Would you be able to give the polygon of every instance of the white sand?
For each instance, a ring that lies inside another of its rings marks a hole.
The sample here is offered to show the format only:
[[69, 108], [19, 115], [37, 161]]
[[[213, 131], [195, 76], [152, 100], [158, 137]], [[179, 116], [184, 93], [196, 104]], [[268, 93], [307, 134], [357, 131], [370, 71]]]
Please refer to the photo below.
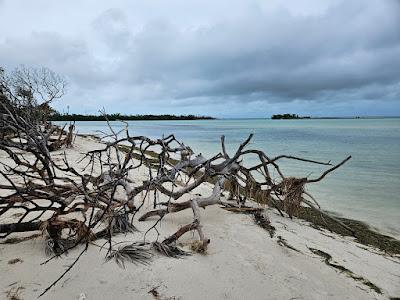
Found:
[[[266, 231], [254, 224], [251, 216], [227, 212], [216, 205], [201, 211], [204, 230], [211, 241], [206, 255], [196, 254], [183, 259], [174, 259], [156, 255], [149, 266], [126, 264], [126, 269], [121, 269], [112, 261], [104, 263], [105, 252], [92, 245], [78, 263], [60, 282], [45, 295], [42, 299], [103, 299], [155, 299], [149, 292], [155, 286], [160, 294], [160, 299], [386, 299], [390, 297], [400, 297], [400, 258], [386, 257], [375, 250], [356, 243], [350, 238], [344, 238], [328, 232], [314, 229], [301, 220], [282, 218], [272, 210], [268, 210], [268, 214], [277, 231], [272, 239]], [[16, 290], [20, 286], [19, 295], [21, 299], [34, 299], [54, 280], [60, 275], [79, 253], [80, 249], [72, 250], [67, 257], [52, 261], [45, 265], [40, 265], [46, 258], [42, 238], [37, 238], [16, 244], [0, 244], [0, 299], [7, 299], [7, 292]], [[382, 296], [362, 283], [325, 264], [321, 257], [312, 253], [308, 248], [315, 248], [331, 254], [334, 263], [344, 266], [357, 275], [363, 277], [382, 289]], [[192, 214], [189, 209], [175, 214], [167, 215], [158, 228], [162, 239], [174, 232], [182, 225], [192, 222]], [[75, 148], [67, 151], [70, 162], [76, 161], [83, 152], [100, 146], [98, 142], [92, 139], [77, 137]], [[136, 241], [142, 238], [142, 233], [117, 236], [116, 240]], [[288, 244], [300, 251], [298, 252], [279, 245], [277, 236], [284, 238]], [[210, 191], [210, 186], [204, 185], [194, 191], [206, 196]], [[197, 238], [197, 235], [187, 234], [179, 240], [184, 244]], [[138, 225], [140, 229], [147, 229], [156, 219], [151, 219]], [[22, 262], [9, 264], [10, 259], [20, 258]], [[7, 161], [5, 154], [0, 152], [1, 161]], [[155, 235], [152, 231], [149, 236], [149, 241]], [[98, 246], [102, 244], [100, 240], [95, 242]]]

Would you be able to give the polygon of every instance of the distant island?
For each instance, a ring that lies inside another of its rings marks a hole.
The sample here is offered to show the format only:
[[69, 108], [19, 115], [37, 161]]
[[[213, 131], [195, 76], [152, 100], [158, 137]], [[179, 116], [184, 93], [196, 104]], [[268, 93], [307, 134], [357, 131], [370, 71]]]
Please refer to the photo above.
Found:
[[312, 117], [308, 116], [300, 116], [296, 114], [274, 114], [276, 115], [272, 115], [271, 119], [309, 119]]
[[134, 120], [138, 121], [151, 120], [212, 120], [216, 118], [208, 116], [184, 115], [172, 115], [168, 114], [160, 115], [123, 115], [118, 113], [114, 114], [100, 115], [94, 115], [72, 114], [61, 114], [57, 112], [50, 115], [49, 118], [50, 121], [104, 121], [106, 116], [109, 121], [124, 120]]

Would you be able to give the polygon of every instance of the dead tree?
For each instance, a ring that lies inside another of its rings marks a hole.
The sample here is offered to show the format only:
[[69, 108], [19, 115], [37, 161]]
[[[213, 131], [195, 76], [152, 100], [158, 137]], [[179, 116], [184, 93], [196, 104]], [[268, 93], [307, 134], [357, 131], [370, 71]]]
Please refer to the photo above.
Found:
[[[111, 126], [103, 147], [87, 152], [80, 163], [86, 163], [82, 171], [71, 165], [66, 154], [61, 162], [55, 160], [48, 143], [50, 136], [42, 126], [34, 126], [19, 115], [18, 111], [4, 104], [2, 123], [16, 133], [17, 138], [12, 140], [4, 139], [0, 141], [0, 149], [9, 155], [10, 163], [3, 163], [0, 175], [3, 179], [0, 188], [8, 193], [0, 197], [0, 239], [17, 232], [41, 230], [46, 238], [47, 249], [57, 257], [80, 244], [86, 245], [76, 261], [94, 239], [105, 239], [108, 246], [107, 257], [144, 260], [148, 257], [146, 245], [170, 256], [177, 256], [187, 254], [176, 246], [176, 241], [184, 234], [190, 231], [197, 231], [201, 250], [205, 251], [211, 239], [203, 229], [199, 209], [216, 204], [241, 207], [250, 199], [274, 207], [283, 215], [293, 216], [301, 205], [309, 206], [323, 214], [314, 198], [306, 190], [306, 186], [319, 181], [350, 159], [350, 156], [336, 165], [287, 155], [272, 157], [257, 149], [247, 149], [252, 138], [252, 133], [231, 155], [226, 152], [224, 136], [221, 140], [221, 152], [210, 158], [194, 154], [192, 150], [172, 135], [155, 140], [144, 136], [131, 136], [127, 127], [116, 133]], [[115, 249], [113, 235], [136, 230], [136, 222], [143, 222], [152, 217], [156, 218], [155, 222], [150, 224], [148, 230], [155, 229], [165, 215], [191, 208], [194, 221], [182, 227], [159, 243], [158, 239]], [[278, 164], [282, 159], [287, 159], [326, 166], [326, 170], [321, 176], [314, 178], [295, 178], [284, 175]], [[213, 184], [209, 195], [205, 197], [191, 196], [189, 200], [181, 201], [182, 196], [189, 194], [202, 184]], [[153, 195], [153, 211], [144, 211], [145, 200], [149, 194]], [[243, 158], [254, 155], [258, 161], [254, 166], [243, 165]], [[222, 191], [228, 191], [235, 202], [221, 198]], [[140, 179], [135, 175], [138, 170], [146, 170], [146, 178]], [[13, 216], [15, 221], [11, 223], [1, 222], [1, 218]], [[159, 201], [161, 193], [169, 201]], [[277, 177], [271, 175], [274, 169]], [[49, 287], [62, 278], [65, 273]]]
[[40, 121], [43, 123], [47, 122], [49, 111], [49, 104], [56, 99], [60, 98], [65, 94], [66, 86], [67, 85], [65, 79], [48, 68], [29, 68], [22, 66], [16, 69], [10, 74], [6, 74], [5, 70], [0, 68], [0, 91], [11, 103], [16, 108], [25, 113], [25, 119]]
[[[74, 124], [71, 123], [67, 131], [51, 125], [48, 121], [48, 117], [50, 109], [50, 103], [64, 95], [66, 86], [65, 80], [54, 72], [46, 68], [35, 69], [22, 66], [16, 69], [10, 74], [6, 74], [4, 70], [0, 67], [0, 135], [4, 142], [5, 146], [10, 147], [24, 148], [29, 147], [30, 143], [40, 143], [50, 151], [59, 149], [63, 146], [71, 147], [73, 140]], [[19, 142], [13, 142], [12, 138], [18, 138]], [[21, 141], [26, 138], [26, 143]], [[45, 127], [43, 131], [41, 127]]]
[[[96, 149], [87, 153], [83, 159], [88, 161], [83, 173], [70, 166], [66, 156], [62, 163], [56, 163], [37, 132], [25, 130], [24, 135], [28, 141], [11, 143], [6, 140], [0, 143], [0, 149], [8, 153], [13, 162], [13, 166], [4, 165], [5, 170], [0, 173], [8, 183], [0, 186], [4, 190], [11, 191], [10, 195], [1, 198], [1, 207], [0, 216], [11, 210], [21, 209], [26, 212], [13, 224], [1, 224], [0, 231], [4, 237], [14, 232], [39, 229], [43, 225], [43, 221], [38, 221], [43, 214], [51, 212], [51, 216], [45, 221], [47, 226], [55, 225], [58, 236], [64, 227], [60, 225], [60, 217], [80, 210], [86, 222], [76, 222], [73, 226], [82, 226], [90, 229], [102, 219], [98, 216], [104, 216], [127, 219], [131, 213], [134, 217], [143, 204], [138, 197], [140, 193], [161, 193], [171, 199], [167, 202], [158, 202], [155, 197], [154, 207], [161, 207], [144, 213], [137, 221], [143, 221], [155, 216], [162, 218], [167, 214], [192, 209], [194, 216], [194, 221], [164, 240], [163, 244], [171, 244], [187, 231], [197, 230], [205, 248], [209, 242], [202, 229], [198, 210], [207, 206], [222, 203], [221, 196], [227, 183], [236, 183], [234, 195], [238, 200], [242, 195], [260, 202], [258, 193], [262, 193], [264, 202], [292, 216], [300, 205], [307, 205], [319, 210], [318, 205], [312, 196], [305, 191], [305, 185], [322, 180], [326, 175], [346, 162], [350, 157], [330, 168], [316, 179], [285, 177], [276, 162], [282, 159], [292, 159], [310, 163], [327, 165], [331, 164], [290, 156], [268, 157], [264, 152], [257, 150], [244, 150], [251, 140], [252, 134], [240, 145], [235, 153], [231, 157], [225, 152], [224, 139], [222, 139], [222, 152], [208, 159], [201, 155], [191, 156], [180, 155], [191, 150], [172, 135], [161, 139], [153, 140], [143, 136], [130, 136], [127, 129], [124, 137], [120, 139], [120, 133], [111, 133], [114, 140], [105, 144], [103, 149]], [[182, 196], [188, 194], [203, 183], [213, 183], [214, 187], [208, 197], [195, 197], [187, 201], [179, 201]], [[134, 185], [130, 173], [141, 167], [148, 169], [148, 179]], [[257, 155], [261, 163], [250, 167], [244, 166], [241, 161], [245, 155]], [[120, 185], [125, 190], [124, 199], [116, 197], [116, 189]], [[41, 212], [35, 219], [24, 222], [27, 216], [33, 212]], [[271, 168], [275, 169], [280, 178], [271, 178]], [[186, 178], [186, 183], [182, 186], [177, 184], [178, 178]], [[87, 223], [87, 212], [94, 212], [91, 222]], [[45, 206], [38, 204], [36, 200], [49, 200]], [[253, 173], [258, 171], [260, 175], [257, 180]], [[100, 174], [95, 174], [95, 169], [101, 170]], [[25, 152], [16, 154], [15, 149]], [[159, 152], [150, 152], [158, 147]], [[122, 145], [125, 152], [120, 151]]]

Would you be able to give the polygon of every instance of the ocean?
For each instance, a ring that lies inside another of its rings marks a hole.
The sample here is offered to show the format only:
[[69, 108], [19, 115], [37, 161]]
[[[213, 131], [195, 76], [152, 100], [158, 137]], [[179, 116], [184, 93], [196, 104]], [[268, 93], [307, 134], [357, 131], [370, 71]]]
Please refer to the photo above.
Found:
[[[400, 118], [384, 118], [380, 119], [318, 119], [284, 120], [256, 119], [179, 121], [129, 121], [130, 135], [144, 135], [155, 138], [172, 134], [189, 146], [197, 153], [210, 157], [221, 151], [220, 136], [225, 135], [228, 152], [233, 153], [238, 146], [250, 133], [255, 133], [252, 142], [248, 147], [264, 150], [269, 157], [281, 154], [293, 155], [315, 160], [338, 162], [350, 155], [353, 159], [318, 183], [309, 185], [308, 189], [324, 209], [338, 215], [363, 221], [382, 232], [400, 238]], [[324, 169], [319, 166], [295, 161], [284, 161], [281, 165], [285, 175], [317, 177]], [[87, 121], [76, 123], [78, 132], [84, 134], [99, 134], [99, 131], [107, 131], [106, 122]], [[111, 122], [116, 131], [125, 127], [121, 122]], [[248, 164], [255, 162], [254, 158], [249, 157], [244, 163]]]

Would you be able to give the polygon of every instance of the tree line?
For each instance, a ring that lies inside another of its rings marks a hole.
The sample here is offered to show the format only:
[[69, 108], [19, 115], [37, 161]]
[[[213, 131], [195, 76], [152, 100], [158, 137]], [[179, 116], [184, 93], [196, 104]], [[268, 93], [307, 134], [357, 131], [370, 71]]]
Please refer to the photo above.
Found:
[[117, 113], [112, 114], [100, 115], [94, 115], [72, 114], [62, 114], [58, 112], [54, 112], [49, 116], [49, 120], [54, 121], [104, 121], [106, 116], [109, 121], [124, 120], [211, 120], [216, 118], [208, 116], [184, 115], [172, 115], [168, 114], [158, 115], [153, 115], [149, 114], [143, 115], [125, 115]]

